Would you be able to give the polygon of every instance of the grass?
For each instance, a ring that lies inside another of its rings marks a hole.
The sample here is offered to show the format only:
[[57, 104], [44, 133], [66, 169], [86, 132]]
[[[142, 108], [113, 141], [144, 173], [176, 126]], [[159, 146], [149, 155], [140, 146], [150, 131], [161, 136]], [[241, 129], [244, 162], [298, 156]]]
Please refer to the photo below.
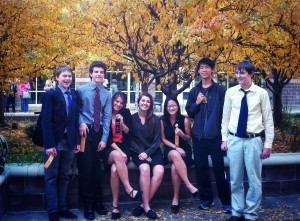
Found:
[[[43, 147], [38, 147], [32, 143], [31, 138], [27, 137], [32, 131], [33, 122], [8, 122], [10, 126], [5, 127], [0, 129], [0, 133], [4, 136], [8, 144], [9, 148], [9, 152], [6, 158], [6, 163], [30, 163], [43, 162]], [[300, 152], [300, 114], [296, 115], [286, 115], [282, 124], [281, 128], [276, 128], [275, 131], [275, 140], [274, 140], [272, 152], [275, 153]]]

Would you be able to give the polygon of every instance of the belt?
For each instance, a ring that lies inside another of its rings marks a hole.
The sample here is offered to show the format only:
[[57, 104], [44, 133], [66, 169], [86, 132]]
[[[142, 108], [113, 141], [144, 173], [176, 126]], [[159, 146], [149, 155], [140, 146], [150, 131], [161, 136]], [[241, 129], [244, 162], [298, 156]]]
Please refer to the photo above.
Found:
[[260, 133], [248, 133], [244, 136], [239, 136], [238, 134], [234, 133], [233, 133], [229, 131], [229, 134], [240, 138], [251, 138], [260, 137], [263, 135]]

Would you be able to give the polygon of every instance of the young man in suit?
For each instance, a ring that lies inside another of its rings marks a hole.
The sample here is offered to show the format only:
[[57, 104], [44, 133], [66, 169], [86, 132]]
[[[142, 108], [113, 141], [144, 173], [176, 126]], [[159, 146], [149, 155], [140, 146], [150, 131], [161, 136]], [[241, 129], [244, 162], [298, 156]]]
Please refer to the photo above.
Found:
[[43, 134], [43, 140], [45, 151], [44, 157], [46, 162], [51, 155], [55, 158], [47, 169], [45, 169], [45, 186], [47, 205], [47, 210], [50, 221], [58, 221], [60, 216], [69, 219], [75, 219], [78, 217], [67, 209], [67, 195], [69, 179], [69, 173], [74, 157], [74, 153], [78, 152], [80, 148], [80, 139], [78, 127], [79, 108], [77, 92], [70, 90], [70, 85], [72, 82], [72, 69], [66, 65], [62, 65], [55, 72], [56, 79], [58, 83], [57, 87], [46, 92], [43, 98], [41, 117], [41, 122]]
[[102, 202], [101, 174], [102, 166], [101, 162], [102, 158], [102, 150], [106, 147], [109, 135], [110, 126], [112, 113], [112, 109], [110, 92], [102, 85], [106, 71], [106, 65], [99, 61], [94, 61], [89, 68], [91, 82], [78, 88], [81, 103], [80, 107], [79, 124], [80, 135], [86, 138], [85, 151], [78, 154], [78, 171], [79, 179], [80, 197], [84, 204], [84, 217], [88, 220], [95, 220], [95, 215], [94, 211], [101, 215], [106, 215], [107, 211]]

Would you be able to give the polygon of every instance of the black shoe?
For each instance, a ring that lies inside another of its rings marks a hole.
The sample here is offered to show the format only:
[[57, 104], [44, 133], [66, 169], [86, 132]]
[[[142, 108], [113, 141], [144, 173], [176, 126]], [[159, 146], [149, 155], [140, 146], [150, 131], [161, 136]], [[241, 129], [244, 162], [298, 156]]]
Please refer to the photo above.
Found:
[[90, 220], [94, 220], [95, 218], [95, 214], [91, 204], [86, 204], [84, 208], [84, 215], [85, 219]]
[[223, 212], [227, 214], [231, 214], [232, 212], [232, 207], [229, 205], [223, 205]]
[[193, 193], [191, 193], [192, 196], [196, 198], [197, 196], [199, 198], [200, 197], [200, 193], [198, 189], [197, 191], [196, 191]]
[[198, 208], [202, 210], [206, 210], [210, 208], [210, 207], [214, 205], [214, 204], [213, 200], [209, 200], [207, 201], [202, 201], [198, 206]]
[[[134, 200], [140, 199], [142, 197], [142, 193], [144, 192], [140, 191], [134, 189], [128, 194], [131, 199]], [[134, 191], [137, 191], [135, 195], [134, 196]]]
[[179, 204], [177, 205], [171, 205], [171, 209], [172, 213], [177, 213], [178, 212], [180, 208]]
[[243, 221], [244, 220], [243, 217], [232, 216], [228, 219], [226, 220], [228, 221]]
[[108, 212], [106, 208], [102, 203], [98, 202], [99, 203], [95, 203], [94, 206], [94, 210], [100, 215], [107, 215]]
[[60, 217], [62, 217], [68, 219], [77, 219], [78, 218], [77, 215], [76, 215], [69, 210], [62, 210], [64, 211], [59, 211], [59, 213], [58, 213]]
[[144, 212], [144, 208], [139, 205], [138, 207], [134, 208], [133, 212], [132, 213], [133, 215], [137, 217], [137, 216], [141, 216]]
[[118, 207], [114, 207], [113, 205], [113, 210], [117, 210], [120, 212], [113, 212], [112, 210], [111, 219], [120, 219], [121, 215], [120, 210]]
[[147, 211], [149, 212], [146, 213], [147, 218], [152, 219], [157, 219], [158, 217], [156, 213], [152, 210], [151, 209]]
[[59, 216], [57, 212], [51, 212], [53, 213], [48, 213], [49, 221], [59, 221], [59, 219], [60, 221]]

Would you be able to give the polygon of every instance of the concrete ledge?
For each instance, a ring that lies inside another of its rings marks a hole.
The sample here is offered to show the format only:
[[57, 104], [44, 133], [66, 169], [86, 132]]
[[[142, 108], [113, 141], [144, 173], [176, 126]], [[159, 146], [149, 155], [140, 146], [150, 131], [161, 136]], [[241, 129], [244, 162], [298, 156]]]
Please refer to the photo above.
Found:
[[[14, 163], [10, 164], [6, 164], [5, 169], [5, 176], [21, 177], [26, 176], [43, 176], [44, 174], [44, 164], [40, 163], [26, 164], [21, 164]], [[263, 160], [263, 166], [290, 165], [295, 165], [300, 164], [300, 153], [273, 153], [269, 159]], [[127, 165], [129, 170], [132, 169], [137, 169], [136, 165], [131, 161]], [[224, 163], [227, 168], [228, 166], [228, 159], [225, 155], [224, 159]], [[212, 162], [209, 155], [209, 166], [212, 167]], [[1, 174], [0, 179], [0, 185], [1, 183], [1, 179], [4, 179]], [[170, 165], [164, 167], [170, 168]]]
[[[4, 207], [7, 209], [2, 208], [2, 211], [39, 210], [45, 210], [44, 168], [42, 163], [35, 163], [33, 164], [6, 164], [5, 169], [5, 173], [0, 178], [0, 186], [2, 190], [2, 202], [6, 202]], [[263, 161], [262, 176], [263, 196], [271, 196], [300, 194], [300, 153], [280, 153], [273, 154], [271, 158]], [[170, 164], [165, 169], [163, 180], [153, 200], [163, 200], [172, 198], [173, 191]], [[75, 171], [74, 175], [70, 169], [70, 174], [71, 180], [68, 195], [68, 200], [70, 208], [80, 208], [80, 202], [78, 189], [78, 177]], [[103, 171], [102, 178], [103, 200], [106, 202], [112, 202], [112, 195], [110, 187], [110, 171]], [[139, 188], [139, 173], [138, 169], [133, 162], [128, 162], [130, 182], [134, 188]], [[123, 186], [121, 184], [120, 199], [120, 203], [130, 202], [128, 196]], [[194, 168], [193, 167], [188, 170], [188, 176], [191, 182], [196, 185], [196, 180]], [[190, 194], [183, 184], [180, 193], [180, 198], [185, 199], [190, 198]], [[215, 179], [213, 169], [210, 168], [211, 179], [214, 195], [217, 198]], [[228, 166], [228, 160], [225, 156], [226, 173], [230, 172]], [[246, 189], [248, 186], [248, 182], [245, 176], [244, 182]], [[210, 167], [212, 166], [210, 158], [209, 160]], [[30, 198], [30, 204], [27, 203]]]

